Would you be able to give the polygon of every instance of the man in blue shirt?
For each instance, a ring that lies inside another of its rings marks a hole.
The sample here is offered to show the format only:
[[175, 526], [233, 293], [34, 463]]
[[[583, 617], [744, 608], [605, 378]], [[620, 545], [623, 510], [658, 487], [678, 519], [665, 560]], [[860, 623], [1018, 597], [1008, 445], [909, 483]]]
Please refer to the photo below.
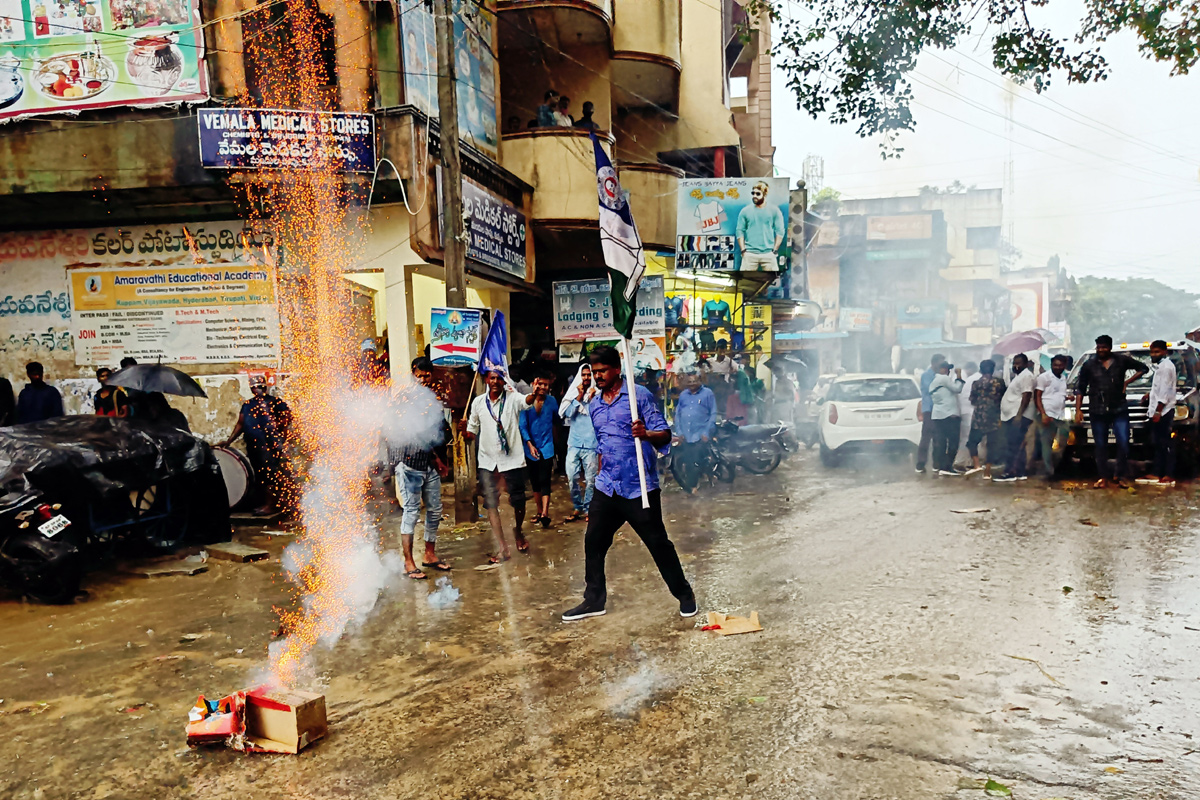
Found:
[[[699, 467], [704, 458], [705, 445], [715, 434], [717, 415], [717, 401], [711, 389], [702, 385], [699, 374], [693, 370], [683, 374], [683, 390], [679, 396], [675, 412], [674, 431], [680, 441], [676, 448], [675, 457], [688, 465], [696, 465], [696, 470], [678, 470], [677, 475], [694, 475], [698, 480], [700, 472]], [[698, 483], [682, 488], [693, 494], [697, 491]]]
[[569, 427], [565, 468], [574, 509], [566, 521], [572, 522], [587, 518], [587, 510], [591, 503], [598, 464], [598, 445], [588, 406], [597, 391], [592, 385], [591, 368], [587, 363], [581, 366], [576, 378], [564, 396], [560, 414]]
[[525, 445], [527, 468], [535, 502], [535, 518], [545, 529], [550, 525], [549, 511], [554, 451], [553, 423], [558, 411], [558, 401], [548, 393], [554, 377], [546, 371], [539, 371], [534, 379], [530, 406], [521, 412], [519, 422], [521, 436]]
[[740, 212], [736, 225], [736, 237], [741, 256], [740, 271], [777, 271], [779, 267], [776, 255], [783, 241], [785, 227], [782, 215], [778, 207], [765, 205], [769, 186], [760, 180], [751, 190], [752, 205], [746, 207]]
[[58, 390], [44, 382], [44, 371], [42, 365], [35, 361], [27, 364], [26, 370], [29, 383], [21, 392], [16, 404], [15, 419], [16, 424], [40, 421], [64, 415], [64, 411], [61, 396]]
[[[627, 521], [647, 547], [674, 597], [679, 601], [679, 613], [684, 618], [694, 616], [698, 610], [693, 591], [684, 574], [676, 551], [666, 532], [662, 517], [655, 451], [668, 452], [671, 432], [648, 390], [640, 386], [627, 386], [621, 375], [621, 359], [615, 348], [601, 347], [590, 356], [593, 379], [601, 394], [590, 403], [589, 409], [598, 441], [600, 464], [585, 537], [585, 590], [583, 602], [561, 615], [564, 621], [604, 615], [607, 596], [604, 565], [607, 552], [618, 529]], [[635, 439], [640, 439], [650, 508], [642, 508]], [[629, 399], [629, 391], [635, 391], [639, 420], [633, 423]]]
[[932, 416], [933, 406], [933, 400], [930, 391], [930, 385], [937, 374], [939, 365], [946, 360], [945, 354], [936, 353], [932, 356], [930, 367], [921, 376], [919, 380], [921, 396], [922, 423], [921, 436], [916, 459], [916, 472], [923, 474], [934, 432], [934, 428]]

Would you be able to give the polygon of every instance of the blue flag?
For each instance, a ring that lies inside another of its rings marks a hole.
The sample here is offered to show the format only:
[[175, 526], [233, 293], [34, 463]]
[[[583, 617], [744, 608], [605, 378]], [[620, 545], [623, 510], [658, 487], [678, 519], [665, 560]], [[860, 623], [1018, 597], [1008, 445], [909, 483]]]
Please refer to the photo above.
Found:
[[609, 271], [611, 303], [615, 328], [623, 338], [630, 340], [636, 315], [636, 294], [646, 267], [644, 251], [626, 196], [619, 183], [616, 172], [593, 131], [591, 135], [596, 160], [600, 238], [605, 261]]
[[480, 356], [478, 367], [479, 374], [484, 375], [491, 371], [499, 371], [508, 379], [507, 348], [507, 339], [504, 316], [502, 312], [496, 311], [485, 340]]

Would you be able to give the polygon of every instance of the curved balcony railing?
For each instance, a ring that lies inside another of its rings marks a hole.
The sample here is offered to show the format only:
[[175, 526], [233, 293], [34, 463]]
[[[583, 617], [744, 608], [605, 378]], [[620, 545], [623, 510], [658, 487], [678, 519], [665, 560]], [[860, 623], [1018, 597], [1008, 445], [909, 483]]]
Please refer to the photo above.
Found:
[[618, 162], [617, 167], [622, 187], [628, 192], [631, 209], [644, 245], [673, 250], [675, 246], [676, 232], [676, 199], [679, 180], [686, 176], [682, 170], [666, 165], [654, 163]]
[[651, 3], [644, 0], [614, 0], [612, 75], [614, 105], [631, 108], [654, 106], [675, 110], [678, 103], [681, 68], [681, 26], [680, 3], [666, 0]]
[[[595, 159], [588, 131], [574, 128], [537, 128], [524, 131], [503, 134], [500, 145], [500, 162], [503, 167], [534, 187], [532, 216], [534, 221], [570, 227], [594, 226], [598, 220]], [[606, 151], [610, 153], [614, 139], [609, 132], [596, 131]]]
[[[613, 0], [497, 0], [497, 11], [501, 13], [522, 11], [529, 12], [552, 11], [562, 20], [568, 20], [572, 12], [592, 15], [602, 20], [607, 28], [611, 28], [613, 17]], [[642, 0], [647, 3], [656, 2], [658, 0]]]

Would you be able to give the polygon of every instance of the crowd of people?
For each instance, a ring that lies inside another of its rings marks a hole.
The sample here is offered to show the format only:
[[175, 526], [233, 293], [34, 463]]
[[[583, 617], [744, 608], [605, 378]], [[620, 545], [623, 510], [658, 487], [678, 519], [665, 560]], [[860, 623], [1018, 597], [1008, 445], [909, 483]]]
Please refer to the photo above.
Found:
[[[925, 473], [927, 464], [942, 477], [982, 474], [990, 480], [1007, 483], [1025, 480], [1039, 459], [1046, 478], [1054, 479], [1073, 424], [1084, 423], [1083, 398], [1088, 397], [1088, 413], [1098, 477], [1096, 487], [1129, 486], [1130, 415], [1127, 388], [1150, 370], [1149, 366], [1125, 353], [1113, 353], [1111, 336], [1103, 335], [1096, 339], [1094, 355], [1080, 365], [1077, 384], [1069, 389], [1066, 377], [1073, 365], [1071, 357], [1060, 353], [1050, 360], [1049, 369], [1036, 374], [1032, 363], [1024, 353], [1012, 356], [1009, 376], [996, 375], [1004, 361], [1002, 356], [954, 368], [941, 353], [933, 356], [929, 367], [919, 378], [923, 416], [922, 433], [916, 460], [916, 472]], [[1176, 370], [1166, 342], [1158, 339], [1150, 344], [1150, 356], [1155, 368], [1151, 389], [1144, 398], [1154, 451], [1153, 470], [1138, 482], [1174, 486], [1175, 457], [1171, 425], [1176, 404]], [[1109, 468], [1109, 436], [1116, 446], [1115, 466]]]

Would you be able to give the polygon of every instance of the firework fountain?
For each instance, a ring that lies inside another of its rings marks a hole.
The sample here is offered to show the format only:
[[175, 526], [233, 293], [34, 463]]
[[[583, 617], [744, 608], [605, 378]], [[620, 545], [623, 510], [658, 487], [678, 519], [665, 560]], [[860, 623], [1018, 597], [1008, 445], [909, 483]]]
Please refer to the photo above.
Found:
[[[412, 386], [399, 393], [348, 386], [355, 353], [344, 274], [359, 260], [366, 223], [365, 188], [357, 176], [347, 175], [337, 153], [318, 152], [295, 169], [247, 171], [239, 178], [250, 217], [274, 232], [280, 253], [280, 295], [284, 324], [284, 369], [291, 373], [287, 395], [293, 404], [306, 475], [296, 486], [303, 527], [299, 540], [284, 553], [284, 568], [296, 586], [295, 607], [277, 610], [285, 636], [270, 647], [267, 681], [289, 688], [314, 677], [311, 655], [318, 645], [330, 645], [371, 610], [385, 584], [403, 568], [399, 557], [380, 555], [377, 529], [366, 508], [366, 467], [377, 459], [382, 439], [392, 444], [417, 443], [439, 424], [441, 409], [428, 391]], [[259, 76], [267, 76], [252, 106], [326, 112], [335, 110], [337, 87], [328, 85], [319, 44], [330, 25], [314, 2], [287, 3], [286, 24], [267, 25], [246, 42], [246, 59]]]

